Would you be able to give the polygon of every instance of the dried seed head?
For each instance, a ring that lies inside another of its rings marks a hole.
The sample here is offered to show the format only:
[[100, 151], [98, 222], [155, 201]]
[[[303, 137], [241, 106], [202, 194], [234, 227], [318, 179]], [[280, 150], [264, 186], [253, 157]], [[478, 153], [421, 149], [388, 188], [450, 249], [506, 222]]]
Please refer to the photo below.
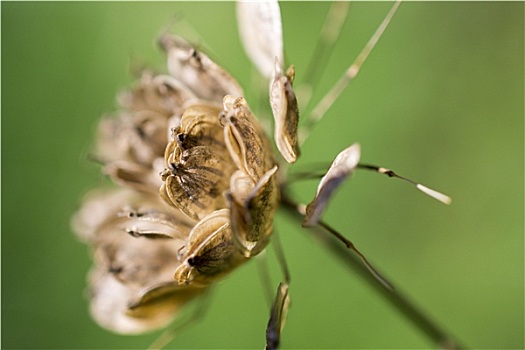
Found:
[[102, 120], [96, 155], [104, 165], [104, 172], [122, 189], [114, 192], [96, 192], [88, 198], [74, 220], [74, 226], [79, 235], [92, 249], [95, 266], [90, 276], [91, 306], [93, 317], [104, 327], [123, 333], [138, 333], [164, 326], [187, 301], [203, 292], [205, 288], [264, 248], [272, 231], [273, 216], [278, 205], [278, 190], [272, 148], [261, 126], [250, 110], [237, 83], [221, 68], [180, 38], [165, 36], [160, 40], [168, 55], [168, 64], [171, 75], [153, 75], [146, 71], [132, 90], [121, 94], [119, 100], [123, 110], [115, 117]]

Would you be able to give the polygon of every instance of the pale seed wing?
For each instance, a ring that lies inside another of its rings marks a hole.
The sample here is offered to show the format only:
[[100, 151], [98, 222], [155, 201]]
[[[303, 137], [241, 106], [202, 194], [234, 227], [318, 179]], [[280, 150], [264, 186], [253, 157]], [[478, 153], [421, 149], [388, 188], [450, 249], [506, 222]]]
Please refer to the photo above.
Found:
[[215, 63], [206, 55], [198, 51], [182, 38], [175, 36], [165, 35], [160, 38], [160, 43], [162, 47], [168, 55], [168, 69], [171, 75], [188, 87], [197, 97], [208, 100], [216, 101], [220, 102], [225, 95], [230, 94], [238, 97], [243, 95], [242, 87], [223, 69]]
[[237, 1], [237, 18], [241, 40], [248, 56], [263, 76], [268, 79], [271, 79], [275, 57], [279, 62], [283, 62], [283, 46], [281, 16], [278, 1], [273, 0], [271, 1]]
[[299, 151], [297, 139], [297, 131], [299, 119], [299, 114], [297, 100], [292, 86], [295, 72], [292, 65], [284, 77], [279, 63], [276, 59], [274, 69], [274, 75], [273, 80], [270, 86], [270, 102], [275, 122], [274, 137], [278, 150], [288, 163], [294, 163], [299, 155]]
[[323, 212], [331, 196], [341, 183], [345, 180], [347, 176], [351, 174], [357, 166], [360, 158], [360, 145], [356, 143], [341, 152], [340, 152], [325, 175], [321, 180], [318, 186], [317, 193], [313, 200], [306, 208], [306, 214], [303, 222], [303, 226], [313, 226], [317, 224], [321, 218]]

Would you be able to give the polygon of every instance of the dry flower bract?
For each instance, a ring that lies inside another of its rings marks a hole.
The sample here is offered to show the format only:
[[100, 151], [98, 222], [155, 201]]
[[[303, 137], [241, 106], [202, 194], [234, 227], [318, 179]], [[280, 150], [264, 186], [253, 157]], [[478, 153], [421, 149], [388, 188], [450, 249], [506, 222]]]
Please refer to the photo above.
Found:
[[169, 75], [155, 75], [145, 71], [136, 86], [119, 97], [122, 110], [116, 116], [106, 117], [101, 122], [94, 157], [103, 163], [105, 172], [121, 190], [98, 190], [88, 196], [74, 219], [75, 232], [92, 248], [95, 265], [90, 275], [91, 309], [94, 318], [103, 326], [121, 333], [139, 333], [164, 326], [172, 320], [179, 308], [227, 273], [264, 249], [272, 232], [273, 217], [279, 203], [279, 192], [276, 178], [277, 166], [269, 139], [243, 97], [239, 84], [224, 70], [180, 37], [164, 35], [159, 42], [167, 54]]

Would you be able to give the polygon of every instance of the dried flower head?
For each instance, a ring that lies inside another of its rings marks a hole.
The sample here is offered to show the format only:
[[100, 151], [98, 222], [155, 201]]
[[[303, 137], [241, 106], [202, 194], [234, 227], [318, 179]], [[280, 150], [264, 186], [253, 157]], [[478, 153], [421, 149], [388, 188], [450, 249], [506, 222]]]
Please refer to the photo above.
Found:
[[[299, 110], [293, 83], [295, 72], [292, 65], [283, 73], [282, 31], [279, 7], [276, 1], [264, 2], [240, 2], [237, 7], [240, 31], [246, 51], [269, 85], [268, 97], [275, 121], [274, 140], [281, 156], [274, 154], [272, 143], [243, 96], [243, 91], [235, 79], [204, 54], [180, 37], [164, 34], [159, 42], [167, 56], [168, 75], [143, 72], [136, 85], [119, 97], [120, 112], [100, 121], [95, 157], [103, 164], [103, 170], [117, 186], [111, 189], [98, 189], [89, 194], [73, 220], [74, 228], [79, 237], [90, 246], [95, 264], [89, 278], [92, 315], [102, 326], [120, 333], [139, 333], [166, 326], [188, 301], [202, 294], [208, 287], [263, 250], [269, 243], [273, 228], [273, 219], [281, 201], [288, 207], [295, 206], [286, 193], [286, 184], [281, 181], [279, 158], [293, 164], [299, 155]], [[359, 164], [360, 146], [355, 144], [339, 155], [321, 180], [316, 196], [308, 206], [297, 206], [304, 217], [304, 226], [319, 226], [334, 232], [321, 218], [331, 195], [349, 174], [360, 167], [404, 179], [388, 169]], [[287, 271], [278, 289], [267, 330], [267, 347], [277, 348], [289, 303], [288, 288], [289, 279]], [[340, 238], [347, 246], [357, 252], [374, 276], [388, 288], [392, 288], [348, 240]], [[397, 3], [364, 51], [368, 54], [397, 8]], [[421, 190], [445, 202], [449, 198], [416, 183]], [[322, 109], [338, 95], [337, 91], [329, 93], [320, 104]], [[304, 136], [313, 122], [321, 118], [314, 114], [305, 124]], [[349, 70], [354, 77], [364, 59]]]

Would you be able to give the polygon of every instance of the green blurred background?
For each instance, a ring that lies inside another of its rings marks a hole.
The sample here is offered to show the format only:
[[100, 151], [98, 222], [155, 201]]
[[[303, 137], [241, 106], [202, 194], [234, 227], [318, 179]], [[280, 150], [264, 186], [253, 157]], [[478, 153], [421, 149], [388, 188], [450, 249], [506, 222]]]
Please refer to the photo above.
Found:
[[[357, 78], [334, 105], [304, 147], [297, 168], [308, 169], [311, 162], [329, 161], [341, 150], [356, 140], [362, 144], [362, 161], [389, 167], [454, 197], [450, 208], [427, 198], [406, 184], [369, 173], [359, 173], [336, 194], [325, 219], [345, 234], [405, 293], [424, 311], [467, 346], [474, 348], [524, 348], [523, 155], [524, 6], [523, 2], [403, 3], [388, 29]], [[200, 45], [244, 85], [248, 101], [264, 101], [265, 95], [254, 88], [253, 71], [238, 40], [233, 3], [125, 2], [61, 3], [2, 2], [2, 348], [146, 348], [159, 333], [130, 337], [116, 336], [96, 326], [89, 316], [84, 293], [86, 274], [91, 263], [86, 247], [76, 240], [69, 226], [70, 217], [85, 192], [101, 183], [98, 167], [86, 160], [99, 116], [115, 110], [115, 93], [133, 82], [132, 70], [147, 65], [161, 69], [164, 59], [154, 40], [164, 29], [172, 27]], [[292, 348], [429, 348], [435, 346], [356, 275], [346, 269], [292, 220], [281, 214], [276, 221], [292, 275], [292, 305], [281, 346]], [[261, 348], [269, 310], [255, 261], [233, 274], [216, 289], [205, 320], [176, 338], [170, 346], [180, 348]], [[315, 90], [315, 100], [335, 82], [364, 45], [391, 6], [387, 3], [354, 3], [338, 43]], [[330, 3], [281, 3], [287, 61], [296, 65], [297, 84], [301, 79]], [[316, 187], [315, 181], [294, 186], [299, 200], [310, 201]], [[280, 277], [272, 250], [267, 254], [275, 289]]]

